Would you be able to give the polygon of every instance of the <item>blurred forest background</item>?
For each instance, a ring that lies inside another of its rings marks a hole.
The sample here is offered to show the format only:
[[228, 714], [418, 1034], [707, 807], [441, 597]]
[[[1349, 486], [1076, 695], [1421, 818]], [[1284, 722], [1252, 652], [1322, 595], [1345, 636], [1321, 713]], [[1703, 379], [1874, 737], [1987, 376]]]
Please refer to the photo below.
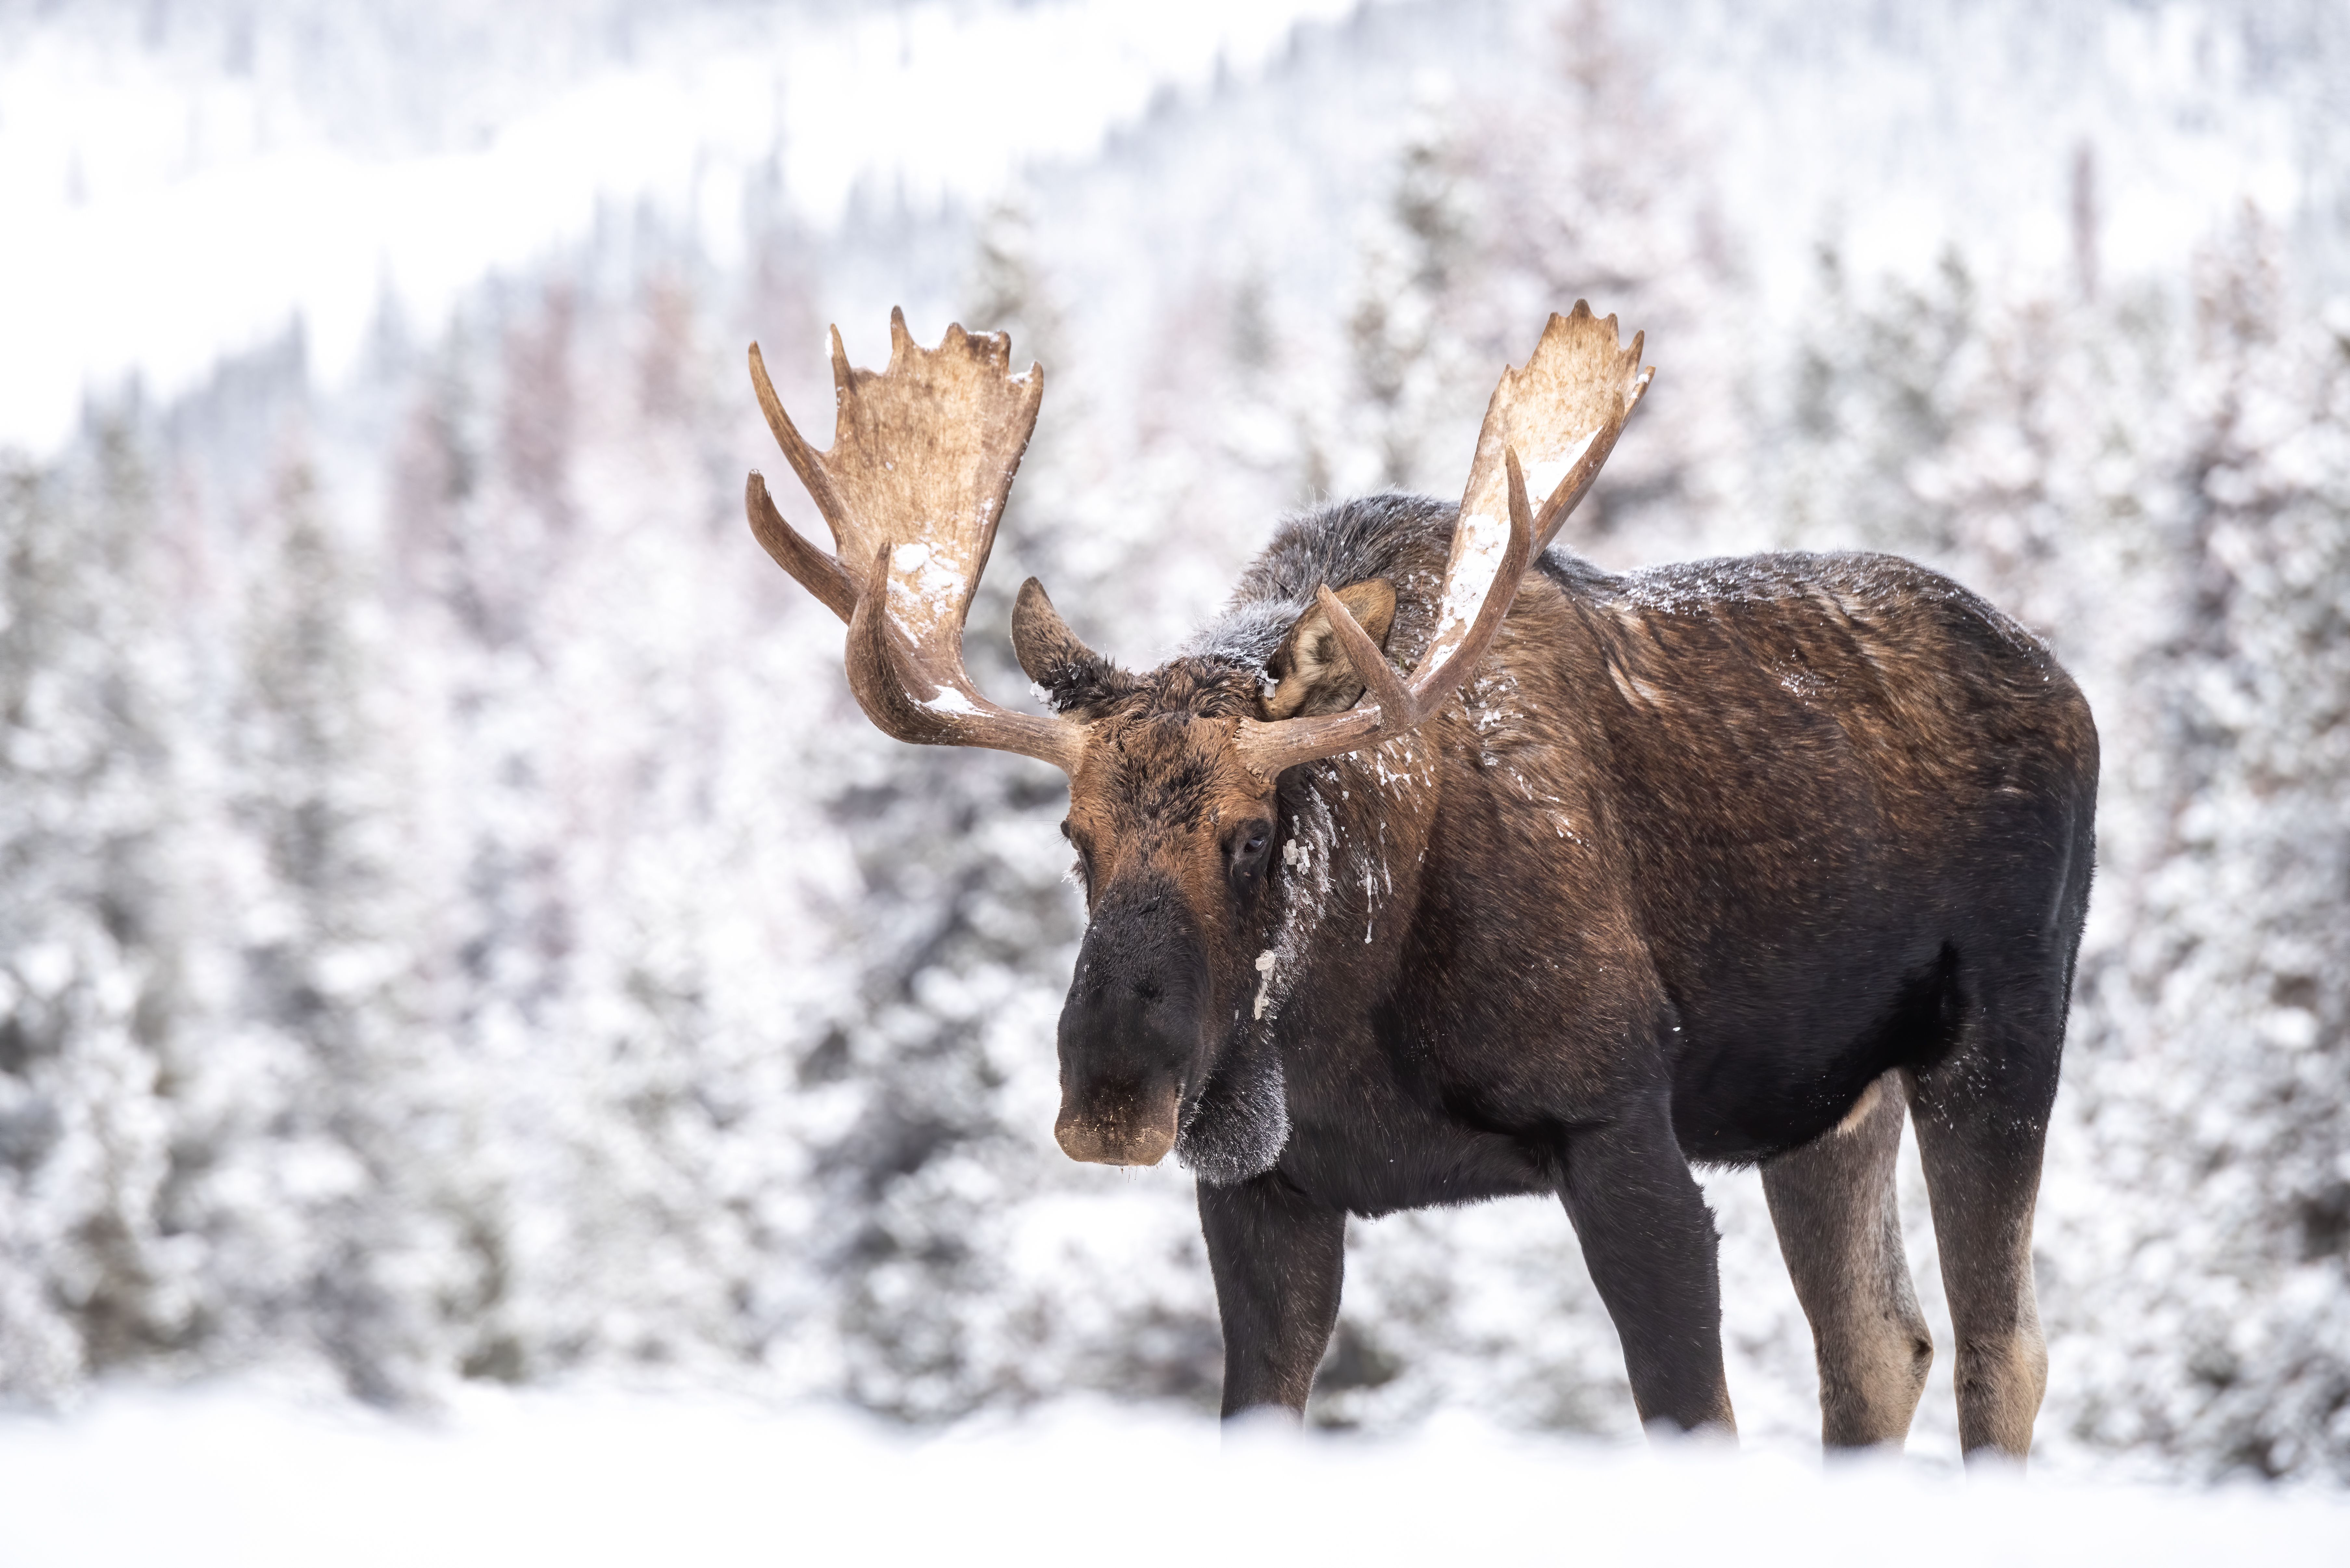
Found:
[[[1044, 362], [1048, 395], [971, 630], [973, 673], [1010, 700], [1009, 590], [1035, 571], [1084, 637], [1130, 664], [1162, 657], [1289, 508], [1391, 484], [1454, 497], [1495, 374], [1576, 296], [1647, 331], [1656, 389], [1563, 543], [1610, 566], [1768, 547], [1893, 549], [1956, 574], [2047, 636], [2092, 697], [2105, 740], [2102, 859], [2039, 1220], [2037, 1266], [2054, 1366], [2040, 1443], [2054, 1463], [2350, 1481], [2350, 16], [2334, 4], [1397, 3], [1305, 18], [1274, 47], [1176, 79], [1087, 147], [1021, 157], [1003, 179], [810, 181], [808, 139], [939, 140], [1055, 91], [1051, 59], [1012, 59], [910, 129], [902, 99], [834, 82], [822, 118], [698, 181], [602, 199], [590, 223], [418, 303], [372, 277], [363, 327], [323, 353], [306, 320], [166, 376], [99, 379], [73, 430], [0, 454], [0, 1391], [54, 1402], [101, 1377], [287, 1366], [395, 1405], [468, 1379], [708, 1378], [935, 1422], [1085, 1391], [1213, 1406], [1221, 1348], [1187, 1174], [1075, 1167], [1055, 1150], [1053, 1028], [1079, 928], [1051, 771], [1018, 759], [886, 742], [847, 698], [837, 623], [760, 555], [741, 517], [743, 471], [764, 468], [802, 530], [816, 525], [757, 418], [743, 361], [754, 337], [812, 438], [828, 431], [825, 325], [877, 364], [894, 303], [926, 343], [956, 318]], [[946, 70], [974, 39], [1051, 37], [1055, 7], [574, 4], [486, 13], [309, 5], [0, 6], [0, 194], [104, 198], [97, 155], [23, 139], [39, 72], [144, 69], [355, 159], [455, 157], [567, 83], [675, 78], [713, 60], [780, 74], [804, 37], [855, 36]], [[1356, 1224], [1345, 1313], [1315, 1417], [1376, 1432], [1466, 1408], [1509, 1426], [1632, 1434], [1618, 1353], [1557, 1206], [1522, 1202]], [[1812, 1353], [1751, 1173], [1716, 1174], [1733, 1394], [1751, 1440], [1815, 1434]], [[1949, 1331], [1913, 1158], [1906, 1215], [1940, 1353], [1912, 1449], [1955, 1454]], [[336, 223], [315, 186], [245, 242], [276, 256]], [[210, 241], [140, 232], [119, 307]], [[68, 277], [9, 321], [72, 308]]]

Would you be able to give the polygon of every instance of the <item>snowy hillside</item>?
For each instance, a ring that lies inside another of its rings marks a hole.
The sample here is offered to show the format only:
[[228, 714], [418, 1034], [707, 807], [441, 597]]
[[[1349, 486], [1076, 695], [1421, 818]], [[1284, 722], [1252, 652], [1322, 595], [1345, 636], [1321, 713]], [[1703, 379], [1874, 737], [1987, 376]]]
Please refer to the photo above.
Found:
[[[1658, 384], [1564, 543], [1609, 566], [1778, 545], [1894, 548], [1954, 572], [2048, 636], [2096, 706], [2106, 760], [2099, 880], [2041, 1210], [2037, 1266], [2054, 1364], [2040, 1458], [2058, 1474], [2350, 1480], [2350, 28], [2331, 5], [1389, 5], [1223, 12], [1180, 29], [1104, 6], [551, 5], [514, 22], [449, 5], [382, 16], [319, 1], [197, 19], [145, 7], [0, 8], [0, 192], [34, 239], [0, 247], [0, 1387], [31, 1406], [76, 1400], [99, 1380], [275, 1368], [410, 1412], [473, 1398], [473, 1386], [635, 1379], [830, 1400], [928, 1424], [1088, 1395], [1211, 1408], [1220, 1345], [1187, 1174], [1074, 1167], [1053, 1147], [1053, 1029], [1079, 927], [1051, 772], [1014, 758], [888, 743], [847, 699], [837, 624], [760, 556], [741, 521], [744, 470], [783, 471], [749, 395], [742, 346], [759, 338], [786, 403], [822, 439], [827, 322], [870, 364], [897, 303], [927, 341], [952, 319], [1004, 330], [1047, 371], [1045, 407], [971, 627], [973, 674], [1009, 701], [1009, 590], [1035, 571], [1083, 637], [1130, 664], [1153, 661], [1211, 609], [1281, 511], [1394, 483], [1452, 495], [1494, 375], [1578, 296], [1646, 330]], [[1631, 1438], [1620, 1357], [1558, 1206], [1526, 1202], [1357, 1223], [1318, 1423], [1393, 1436], [1460, 1414], [1503, 1429]], [[1811, 1351], [1751, 1171], [1708, 1178], [1721, 1225], [1732, 1394], [1750, 1445], [1794, 1452], [1817, 1433]], [[1913, 1157], [1903, 1178], [1909, 1251], [1941, 1352], [1911, 1450], [1954, 1462], [1948, 1322]]]

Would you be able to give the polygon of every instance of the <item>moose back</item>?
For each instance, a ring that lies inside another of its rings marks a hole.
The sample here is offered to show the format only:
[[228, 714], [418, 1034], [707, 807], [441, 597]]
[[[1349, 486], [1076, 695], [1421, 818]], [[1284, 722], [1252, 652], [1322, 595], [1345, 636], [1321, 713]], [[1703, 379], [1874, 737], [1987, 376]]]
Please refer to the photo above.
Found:
[[925, 351], [895, 314], [887, 370], [852, 369], [834, 334], [837, 433], [821, 453], [798, 435], [752, 347], [753, 382], [772, 431], [832, 531], [829, 555], [786, 524], [754, 472], [745, 502], [760, 543], [846, 623], [849, 686], [874, 723], [905, 741], [1008, 750], [1061, 768], [1089, 917], [1058, 1032], [1061, 1147], [1077, 1160], [1150, 1165], [1171, 1152], [1192, 1168], [1226, 1342], [1223, 1409], [1303, 1408], [1338, 1313], [1346, 1217], [1534, 1192], [1561, 1199], [1618, 1334], [1642, 1420], [1732, 1429], [1721, 1345], [1716, 1233], [1690, 1163], [1756, 1164], [1819, 1357], [1825, 1441], [1842, 1447], [1903, 1440], [1933, 1353], [1903, 1255], [1893, 1168], [1905, 1116], [1914, 1116], [1955, 1330], [1962, 1447], [2023, 1458], [2046, 1378], [2030, 1262], [2033, 1210], [2092, 867], [2097, 740], [2084, 698], [2038, 640], [1952, 581], [1892, 556], [1770, 555], [1610, 575], [1546, 546], [1605, 462], [1653, 373], [1580, 301], [1496, 387], [1460, 505], [1394, 493], [1326, 506], [1284, 524], [1216, 619], [1158, 670], [1124, 671], [1080, 642], [1031, 578], [1014, 607], [1014, 648], [1052, 712], [1012, 712], [980, 694], [962, 667], [962, 628], [1043, 394], [1041, 370], [1012, 371], [1008, 339], [949, 332]]

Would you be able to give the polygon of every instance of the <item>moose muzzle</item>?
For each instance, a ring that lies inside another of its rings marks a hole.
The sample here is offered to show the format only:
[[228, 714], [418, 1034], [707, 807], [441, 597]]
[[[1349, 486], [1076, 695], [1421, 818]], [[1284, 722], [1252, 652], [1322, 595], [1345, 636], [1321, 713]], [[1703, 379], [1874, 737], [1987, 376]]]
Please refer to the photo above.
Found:
[[1061, 1148], [1075, 1160], [1118, 1165], [1153, 1165], [1176, 1143], [1183, 1093], [1200, 1050], [1201, 1003], [1207, 989], [1204, 950], [1191, 914], [1170, 883], [1155, 878], [1105, 898], [1088, 928], [1057, 1030], [1063, 1100], [1055, 1132]]
[[1168, 1079], [1136, 1093], [1093, 1096], [1089, 1104], [1081, 1104], [1076, 1096], [1066, 1096], [1055, 1129], [1056, 1140], [1066, 1156], [1080, 1161], [1121, 1166], [1155, 1166], [1171, 1148], [1178, 1135], [1180, 1084]]

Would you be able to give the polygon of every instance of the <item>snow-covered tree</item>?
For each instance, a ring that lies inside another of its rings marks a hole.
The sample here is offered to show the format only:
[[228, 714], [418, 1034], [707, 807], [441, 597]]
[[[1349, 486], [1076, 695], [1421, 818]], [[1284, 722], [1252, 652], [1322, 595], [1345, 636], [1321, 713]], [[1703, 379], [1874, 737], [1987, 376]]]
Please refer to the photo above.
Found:
[[2102, 1445], [2159, 1448], [2214, 1470], [2350, 1474], [2350, 341], [2293, 297], [2274, 232], [2251, 219], [2200, 264], [2172, 369], [2164, 443], [2148, 456], [2155, 501], [2136, 525], [2159, 542], [2147, 563], [2153, 635], [2128, 651], [2128, 684], [2108, 718], [2112, 781], [2131, 818], [2105, 867], [2111, 939], [2084, 976], [2079, 1049], [2067, 1084], [2092, 1160], [2080, 1177], [2128, 1197], [2127, 1220], [2071, 1233], [2087, 1257], [2058, 1263], [2079, 1291], [2077, 1435]]
[[267, 1184], [301, 1238], [234, 1286], [246, 1302], [305, 1326], [355, 1393], [382, 1402], [412, 1396], [444, 1355], [439, 1303], [463, 1295], [468, 1262], [453, 1217], [463, 1185], [462, 1124], [452, 1113], [423, 1008], [421, 908], [413, 876], [413, 789], [392, 742], [388, 707], [395, 692], [382, 608], [362, 588], [304, 456], [288, 456], [251, 535], [251, 580], [244, 598], [241, 678], [225, 744], [229, 818], [252, 848], [237, 893], [235, 943], [244, 974], [236, 1048], [249, 1059], [227, 1112], [244, 1124], [212, 1135], [247, 1180]]
[[192, 691], [177, 645], [151, 456], [136, 404], [100, 415], [83, 452], [47, 472], [12, 466], [0, 480], [0, 1391], [52, 1397], [88, 1373], [173, 1348], [200, 1331], [191, 1240], [167, 1225], [163, 1200], [174, 1176], [174, 1051], [183, 1044], [189, 927], [206, 914], [191, 907], [190, 849], [209, 825], [188, 806], [184, 717]]

